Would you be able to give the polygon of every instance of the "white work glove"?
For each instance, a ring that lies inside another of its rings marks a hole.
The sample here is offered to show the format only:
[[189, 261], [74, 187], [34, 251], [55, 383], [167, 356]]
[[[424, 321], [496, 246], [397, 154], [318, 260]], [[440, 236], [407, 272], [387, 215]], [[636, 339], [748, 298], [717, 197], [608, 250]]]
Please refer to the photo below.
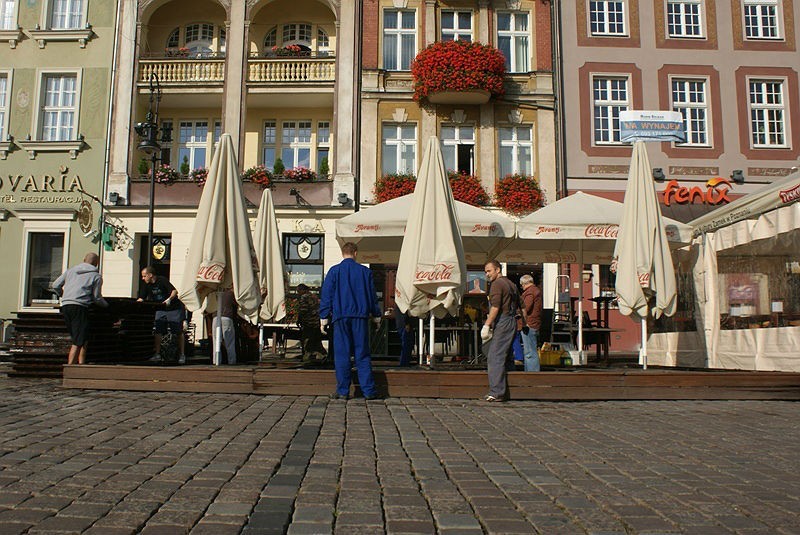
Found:
[[326, 328], [330, 320], [326, 319], [321, 319], [320, 322], [320, 330], [322, 334], [327, 334], [327, 332]]
[[378, 327], [381, 325], [381, 317], [373, 317], [372, 320], [377, 328]]
[[482, 341], [486, 342], [490, 340], [491, 339], [493, 335], [493, 331], [489, 325], [484, 325], [481, 330], [480, 336], [481, 336]]

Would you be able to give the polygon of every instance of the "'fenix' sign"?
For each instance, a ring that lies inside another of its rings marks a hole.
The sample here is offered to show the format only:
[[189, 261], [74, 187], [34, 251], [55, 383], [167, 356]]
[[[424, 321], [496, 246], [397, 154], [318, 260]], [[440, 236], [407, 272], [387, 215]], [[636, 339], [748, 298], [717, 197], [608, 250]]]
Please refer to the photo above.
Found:
[[673, 201], [677, 204], [687, 204], [697, 202], [709, 205], [716, 205], [730, 202], [732, 200], [728, 196], [731, 186], [731, 182], [719, 176], [708, 181], [705, 189], [695, 186], [690, 188], [680, 186], [676, 180], [672, 180], [668, 182], [663, 192], [663, 201], [665, 206], [670, 206]]

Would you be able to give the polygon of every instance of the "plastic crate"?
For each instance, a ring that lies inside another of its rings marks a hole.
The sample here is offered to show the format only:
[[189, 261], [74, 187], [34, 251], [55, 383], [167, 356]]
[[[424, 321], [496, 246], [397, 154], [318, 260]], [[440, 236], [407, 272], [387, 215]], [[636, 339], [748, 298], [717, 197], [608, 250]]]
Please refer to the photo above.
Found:
[[559, 349], [539, 349], [539, 355], [540, 365], [547, 366], [561, 366], [561, 357], [568, 357], [569, 353], [567, 351]]

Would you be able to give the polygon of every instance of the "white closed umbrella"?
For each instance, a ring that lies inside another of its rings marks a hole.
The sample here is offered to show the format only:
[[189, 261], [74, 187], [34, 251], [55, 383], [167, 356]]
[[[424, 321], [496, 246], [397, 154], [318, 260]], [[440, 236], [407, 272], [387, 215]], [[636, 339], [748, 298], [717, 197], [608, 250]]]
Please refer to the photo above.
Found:
[[280, 321], [286, 314], [285, 299], [285, 280], [286, 270], [284, 265], [280, 239], [280, 234], [277, 223], [271, 191], [268, 187], [263, 192], [257, 215], [255, 230], [255, 238], [256, 256], [259, 267], [258, 283], [261, 289], [267, 291], [259, 311], [259, 318], [265, 320]]
[[[623, 216], [620, 225], [614, 254], [616, 271], [616, 290], [620, 312], [642, 322], [642, 341], [641, 360], [645, 369], [647, 364], [647, 317], [651, 314], [655, 319], [663, 315], [672, 316], [677, 308], [676, 282], [672, 259], [652, 177], [652, 173], [644, 142], [638, 140], [634, 143], [625, 196]], [[654, 305], [650, 307], [649, 296], [655, 294]]]
[[[247, 316], [256, 311], [261, 301], [256, 274], [258, 267], [251, 236], [247, 212], [232, 141], [229, 134], [223, 134], [214, 154], [198, 208], [195, 226], [193, 230], [182, 280], [180, 298], [190, 311], [199, 310], [207, 298], [206, 311], [219, 311], [214, 293], [231, 287], [240, 310]], [[214, 364], [219, 364], [221, 352], [221, 326], [215, 334]]]
[[466, 284], [466, 264], [455, 203], [445, 169], [438, 139], [432, 136], [428, 141], [419, 171], [404, 237], [402, 242], [396, 278], [396, 304], [401, 312], [408, 312], [413, 316], [421, 317], [430, 311], [430, 325], [429, 352], [433, 357], [434, 333], [434, 317], [443, 317], [447, 314], [456, 315]]

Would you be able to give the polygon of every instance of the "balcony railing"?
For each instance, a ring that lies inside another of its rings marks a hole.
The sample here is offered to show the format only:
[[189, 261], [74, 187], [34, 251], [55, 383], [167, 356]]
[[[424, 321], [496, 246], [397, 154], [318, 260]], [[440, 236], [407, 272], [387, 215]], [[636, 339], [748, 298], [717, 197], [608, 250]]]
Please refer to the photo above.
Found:
[[155, 73], [162, 85], [198, 85], [221, 84], [224, 80], [225, 60], [214, 58], [167, 58], [149, 59], [140, 59], [139, 78], [139, 83], [148, 83], [151, 73]]
[[331, 56], [322, 57], [300, 56], [271, 56], [269, 57], [250, 57], [248, 64], [248, 82], [257, 84], [270, 83], [282, 83], [335, 82], [335, 58]]

